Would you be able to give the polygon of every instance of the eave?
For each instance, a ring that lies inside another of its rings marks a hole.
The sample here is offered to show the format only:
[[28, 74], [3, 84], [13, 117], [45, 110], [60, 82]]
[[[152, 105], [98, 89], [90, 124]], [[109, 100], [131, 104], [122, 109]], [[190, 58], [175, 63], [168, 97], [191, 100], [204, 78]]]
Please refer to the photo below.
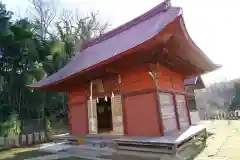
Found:
[[[149, 56], [149, 63], [160, 63], [168, 66], [174, 68], [174, 70], [179, 69], [179, 66], [185, 67], [186, 73], [184, 73], [186, 77], [197, 76], [214, 70], [218, 68], [196, 45], [189, 36], [183, 20], [181, 8], [175, 7], [171, 7], [166, 10], [156, 8], [147, 13], [151, 15], [141, 21], [133, 20], [135, 24], [126, 29], [111, 35], [87, 46], [86, 49], [79, 53], [63, 68], [58, 72], [34, 84], [28, 85], [29, 88], [57, 91], [57, 88], [61, 88], [61, 84], [68, 82], [75, 78], [91, 80], [93, 73], [100, 74], [104, 72], [103, 67], [114, 62], [118, 61], [122, 58], [141, 50], [142, 47], [149, 48], [145, 50], [149, 52], [152, 46], [152, 50], [157, 45], [164, 46], [170, 50], [164, 53], [163, 47], [157, 51], [155, 59]], [[180, 41], [189, 51], [181, 50], [181, 55], [179, 50], [176, 51], [172, 45], [179, 45]], [[140, 52], [137, 54], [144, 54]]]

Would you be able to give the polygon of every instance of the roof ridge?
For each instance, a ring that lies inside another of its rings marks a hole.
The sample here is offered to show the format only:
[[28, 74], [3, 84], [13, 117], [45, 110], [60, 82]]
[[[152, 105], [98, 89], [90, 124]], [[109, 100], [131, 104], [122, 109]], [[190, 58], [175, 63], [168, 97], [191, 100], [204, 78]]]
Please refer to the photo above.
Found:
[[129, 21], [110, 31], [91, 40], [90, 40], [84, 44], [83, 49], [85, 49], [89, 47], [99, 43], [116, 35], [123, 32], [124, 31], [140, 23], [141, 22], [154, 16], [161, 12], [166, 12], [171, 6], [171, 0], [164, 0], [164, 1], [150, 10], [139, 16]]

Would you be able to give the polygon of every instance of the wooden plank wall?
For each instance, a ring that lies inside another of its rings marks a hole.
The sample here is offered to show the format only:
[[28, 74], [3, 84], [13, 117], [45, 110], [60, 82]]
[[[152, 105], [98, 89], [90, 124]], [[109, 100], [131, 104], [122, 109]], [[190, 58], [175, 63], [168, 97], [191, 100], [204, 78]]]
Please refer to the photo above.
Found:
[[68, 106], [69, 112], [68, 110], [69, 118], [69, 129], [71, 134], [73, 135], [80, 134], [84, 134], [88, 133], [88, 122], [87, 111], [86, 102], [87, 104], [85, 93], [83, 89], [79, 89], [77, 88], [73, 91], [68, 93]]

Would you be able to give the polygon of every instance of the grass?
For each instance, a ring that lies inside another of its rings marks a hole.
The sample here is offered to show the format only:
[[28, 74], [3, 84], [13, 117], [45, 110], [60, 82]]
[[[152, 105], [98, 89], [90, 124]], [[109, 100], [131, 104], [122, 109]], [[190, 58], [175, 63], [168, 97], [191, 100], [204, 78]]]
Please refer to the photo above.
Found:
[[[49, 153], [38, 151], [38, 147], [31, 147], [27, 148], [18, 148], [5, 151], [0, 152], [0, 160], [22, 160], [30, 158], [35, 158], [41, 156], [50, 155], [53, 153]], [[61, 158], [58, 160], [83, 160], [83, 159], [75, 157], [70, 157], [66, 158]]]
[[27, 147], [25, 148], [20, 148], [12, 149], [0, 152], [0, 160], [24, 160], [24, 159], [37, 157], [40, 156], [49, 155], [52, 153], [47, 153], [38, 151], [38, 148], [36, 147], [31, 147], [27, 148]]

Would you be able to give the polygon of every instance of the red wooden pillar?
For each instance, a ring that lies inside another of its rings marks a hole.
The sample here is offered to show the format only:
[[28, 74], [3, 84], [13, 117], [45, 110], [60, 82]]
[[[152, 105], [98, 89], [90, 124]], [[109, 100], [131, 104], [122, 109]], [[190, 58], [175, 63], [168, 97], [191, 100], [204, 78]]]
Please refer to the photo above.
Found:
[[72, 114], [71, 116], [70, 111], [68, 111], [68, 115], [69, 125], [69, 132], [71, 136], [72, 134], [72, 122], [71, 118]]
[[122, 102], [122, 106], [123, 118], [123, 126], [124, 124], [123, 128], [124, 132], [124, 136], [126, 136], [128, 134], [127, 127], [126, 111], [125, 110], [125, 97], [126, 96], [122, 95], [121, 102]]
[[180, 130], [180, 126], [179, 117], [177, 106], [176, 100], [175, 93], [172, 93], [174, 106], [176, 119], [178, 129]]
[[89, 119], [88, 106], [88, 96], [86, 92], [85, 95], [85, 101], [86, 113], [87, 117], [86, 115], [86, 122], [87, 130], [87, 134], [90, 134], [89, 130], [90, 132], [89, 127]]
[[156, 94], [156, 104], [157, 110], [158, 114], [157, 112], [159, 122], [159, 126], [157, 127], [159, 127], [159, 131], [162, 136], [164, 136], [164, 130], [163, 121], [161, 107], [159, 95], [160, 91], [159, 93], [159, 89], [156, 89], [155, 96]]
[[69, 129], [68, 127], [70, 135], [72, 135], [72, 117], [71, 112], [72, 114], [71, 110], [71, 106], [69, 101], [70, 97], [68, 92], [67, 94], [68, 98], [68, 104], [67, 102], [68, 107], [67, 105], [68, 109], [68, 117], [69, 125]]
[[150, 64], [148, 69], [149, 73], [148, 71], [150, 78], [151, 76], [154, 86], [155, 90], [156, 104], [156, 108], [158, 113], [157, 114], [159, 121], [158, 119], [159, 124], [158, 125], [160, 134], [163, 136], [164, 136], [164, 128], [162, 114], [160, 100], [159, 95], [160, 91], [159, 88], [159, 84], [156, 72], [157, 68], [158, 70], [159, 64], [157, 64], [157, 66], [152, 65]]

